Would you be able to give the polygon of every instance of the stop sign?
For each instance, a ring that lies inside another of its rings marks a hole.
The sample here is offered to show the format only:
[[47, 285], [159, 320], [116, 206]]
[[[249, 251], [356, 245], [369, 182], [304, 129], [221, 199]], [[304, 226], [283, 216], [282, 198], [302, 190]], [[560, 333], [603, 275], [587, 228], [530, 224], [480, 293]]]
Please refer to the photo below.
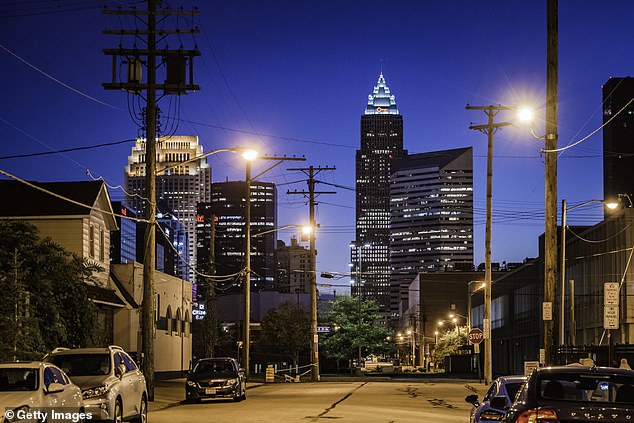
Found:
[[473, 343], [474, 344], [478, 344], [482, 342], [483, 338], [483, 332], [481, 329], [477, 328], [472, 328], [474, 329], [471, 329], [468, 335], [469, 341]]

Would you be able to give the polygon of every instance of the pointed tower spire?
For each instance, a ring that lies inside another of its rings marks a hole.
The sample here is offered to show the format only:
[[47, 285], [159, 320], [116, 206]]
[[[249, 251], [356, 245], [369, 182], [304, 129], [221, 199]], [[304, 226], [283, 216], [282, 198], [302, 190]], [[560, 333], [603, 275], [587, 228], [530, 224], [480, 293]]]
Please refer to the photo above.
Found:
[[389, 87], [387, 85], [381, 69], [377, 85], [374, 87], [373, 94], [368, 95], [368, 102], [364, 114], [400, 114], [396, 105], [395, 96], [391, 95]]

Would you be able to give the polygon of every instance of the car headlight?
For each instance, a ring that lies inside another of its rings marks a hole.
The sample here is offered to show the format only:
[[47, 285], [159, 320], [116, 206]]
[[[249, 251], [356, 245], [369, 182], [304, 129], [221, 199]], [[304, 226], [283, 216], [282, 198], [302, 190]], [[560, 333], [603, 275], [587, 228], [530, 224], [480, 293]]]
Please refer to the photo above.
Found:
[[89, 399], [105, 395], [108, 391], [108, 387], [104, 385], [105, 386], [100, 386], [88, 389], [83, 391], [82, 394], [83, 399]]
[[234, 385], [238, 384], [238, 379], [228, 379], [226, 383], [228, 385]]
[[188, 386], [193, 387], [198, 387], [198, 384], [194, 381], [189, 380], [186, 382]]

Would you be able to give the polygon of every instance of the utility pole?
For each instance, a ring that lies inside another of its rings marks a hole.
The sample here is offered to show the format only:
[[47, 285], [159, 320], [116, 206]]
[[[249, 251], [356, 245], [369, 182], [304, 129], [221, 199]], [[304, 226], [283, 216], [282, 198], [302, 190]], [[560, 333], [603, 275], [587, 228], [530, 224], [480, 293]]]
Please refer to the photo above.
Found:
[[555, 365], [555, 347], [556, 343], [554, 331], [553, 308], [555, 297], [555, 269], [557, 265], [557, 177], [558, 105], [558, 0], [547, 0], [547, 54], [546, 89], [545, 158], [545, 222], [544, 273], [543, 324], [544, 365]]
[[[104, 30], [105, 34], [134, 36], [134, 48], [103, 49], [105, 54], [112, 56], [112, 82], [102, 84], [106, 90], [125, 90], [135, 95], [141, 95], [145, 91], [146, 108], [143, 128], [146, 134], [145, 151], [145, 215], [148, 222], [145, 230], [143, 280], [143, 296], [141, 314], [142, 367], [146, 381], [149, 401], [154, 401], [154, 339], [155, 335], [154, 274], [155, 269], [156, 191], [157, 96], [157, 90], [163, 89], [165, 95], [180, 95], [190, 91], [199, 90], [198, 86], [193, 84], [193, 57], [201, 55], [198, 50], [170, 50], [166, 47], [159, 49], [157, 45], [157, 35], [165, 37], [170, 34], [198, 33], [198, 29], [185, 30], [175, 29], [157, 29], [157, 16], [184, 15], [191, 16], [200, 14], [198, 12], [176, 11], [157, 9], [160, 0], [147, 0], [147, 10], [104, 10], [104, 14], [123, 15], [134, 16], [136, 22], [145, 22], [147, 29], [136, 29]], [[160, 57], [165, 65], [166, 78], [164, 84], [157, 84], [157, 59]], [[117, 72], [120, 65], [127, 65], [127, 79], [120, 82]], [[146, 59], [147, 79], [143, 82], [141, 57]], [[145, 35], [145, 48], [136, 48], [136, 41]], [[185, 73], [189, 61], [189, 82]]]
[[480, 110], [484, 111], [488, 119], [487, 124], [479, 125], [470, 125], [469, 129], [477, 130], [487, 135], [488, 142], [487, 155], [486, 209], [485, 252], [485, 274], [483, 326], [485, 351], [484, 352], [484, 377], [486, 386], [492, 383], [492, 351], [491, 328], [491, 292], [492, 280], [491, 257], [492, 219], [492, 181], [493, 159], [493, 147], [494, 135], [497, 130], [502, 127], [511, 125], [511, 122], [494, 122], [494, 118], [500, 111], [513, 109], [509, 107], [500, 105], [480, 106], [473, 106], [467, 105], [466, 110]]
[[293, 168], [287, 170], [294, 171], [301, 171], [309, 177], [308, 182], [309, 192], [300, 191], [288, 192], [288, 194], [298, 194], [306, 196], [308, 194], [310, 214], [310, 224], [311, 228], [309, 248], [310, 248], [310, 263], [311, 285], [310, 295], [311, 303], [311, 338], [310, 342], [311, 368], [311, 381], [316, 382], [320, 380], [318, 347], [317, 316], [317, 299], [316, 276], [316, 260], [315, 237], [316, 228], [315, 215], [315, 196], [325, 194], [336, 194], [336, 192], [328, 191], [315, 192], [315, 175], [324, 171], [333, 171], [337, 169], [333, 167], [317, 167], [311, 166], [307, 168]]

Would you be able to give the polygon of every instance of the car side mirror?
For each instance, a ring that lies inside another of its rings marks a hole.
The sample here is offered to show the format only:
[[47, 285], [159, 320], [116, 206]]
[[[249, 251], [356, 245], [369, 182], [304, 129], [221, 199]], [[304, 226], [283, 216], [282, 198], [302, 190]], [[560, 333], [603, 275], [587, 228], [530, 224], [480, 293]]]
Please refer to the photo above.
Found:
[[475, 407], [477, 407], [479, 406], [478, 395], [476, 394], [473, 394], [466, 396], [465, 399], [466, 402], [471, 404]]
[[120, 363], [115, 369], [115, 376], [116, 376], [120, 378], [126, 373], [126, 368], [124, 364], [122, 363]]
[[490, 401], [490, 406], [497, 409], [506, 409], [507, 407], [507, 400], [505, 396], [494, 396]]
[[61, 392], [64, 390], [64, 385], [60, 383], [55, 382], [51, 382], [53, 383], [50, 383], [46, 391], [47, 394], [49, 394]]

